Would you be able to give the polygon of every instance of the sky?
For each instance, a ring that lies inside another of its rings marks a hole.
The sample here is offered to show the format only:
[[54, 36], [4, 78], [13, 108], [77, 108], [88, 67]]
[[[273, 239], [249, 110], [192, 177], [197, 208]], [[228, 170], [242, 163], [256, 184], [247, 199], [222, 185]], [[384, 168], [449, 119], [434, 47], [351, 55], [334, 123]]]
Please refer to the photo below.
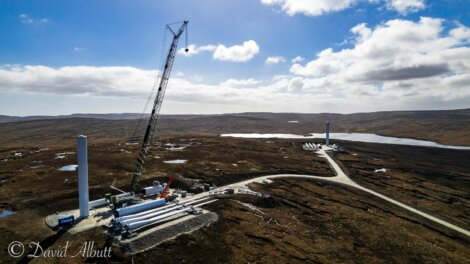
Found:
[[[188, 38], [181, 37], [162, 109], [163, 114], [211, 114], [245, 112], [351, 113], [380, 111], [461, 109], [470, 107], [470, 0], [231, 0], [187, 0], [81, 1], [59, 0], [28, 1], [0, 0], [0, 115], [63, 115], [75, 113], [107, 113], [142, 112], [152, 88], [157, 80], [163, 56], [167, 51], [171, 35], [165, 33], [165, 24], [189, 19]], [[189, 52], [184, 53], [187, 41]]]

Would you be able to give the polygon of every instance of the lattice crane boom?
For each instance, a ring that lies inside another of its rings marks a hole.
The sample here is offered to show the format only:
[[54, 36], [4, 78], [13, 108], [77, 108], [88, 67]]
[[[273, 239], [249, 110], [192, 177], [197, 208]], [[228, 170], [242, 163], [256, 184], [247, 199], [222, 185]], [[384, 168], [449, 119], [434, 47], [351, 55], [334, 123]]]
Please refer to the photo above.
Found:
[[[166, 27], [173, 35], [173, 39], [170, 46], [162, 72], [156, 96], [154, 101], [152, 110], [141, 145], [135, 166], [134, 172], [131, 181], [131, 185], [130, 192], [135, 193], [138, 189], [138, 183], [144, 167], [151, 142], [154, 133], [158, 122], [158, 119], [163, 100], [170, 75], [177, 50], [178, 42], [183, 33], [187, 28], [189, 21], [186, 20], [182, 22], [180, 28], [175, 32], [168, 24]], [[187, 34], [186, 36], [186, 46], [187, 44]], [[185, 51], [188, 51], [187, 45]]]

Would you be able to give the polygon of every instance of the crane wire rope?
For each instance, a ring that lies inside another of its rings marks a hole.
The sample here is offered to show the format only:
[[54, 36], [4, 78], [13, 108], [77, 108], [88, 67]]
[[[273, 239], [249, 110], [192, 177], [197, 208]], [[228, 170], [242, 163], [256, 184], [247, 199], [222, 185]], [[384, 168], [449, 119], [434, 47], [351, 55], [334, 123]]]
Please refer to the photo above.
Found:
[[146, 113], [147, 115], [147, 110], [150, 103], [153, 99], [157, 89], [161, 75], [163, 71], [164, 64], [163, 59], [165, 50], [166, 50], [167, 35], [168, 31], [166, 26], [163, 31], [163, 37], [160, 55], [160, 63], [159, 61], [160, 68], [152, 88], [147, 98], [147, 100], [141, 113], [139, 117], [137, 125], [135, 126], [133, 131], [130, 137], [128, 137], [130, 142], [136, 142], [141, 140], [141, 138], [137, 136], [142, 128], [144, 123], [143, 123]]

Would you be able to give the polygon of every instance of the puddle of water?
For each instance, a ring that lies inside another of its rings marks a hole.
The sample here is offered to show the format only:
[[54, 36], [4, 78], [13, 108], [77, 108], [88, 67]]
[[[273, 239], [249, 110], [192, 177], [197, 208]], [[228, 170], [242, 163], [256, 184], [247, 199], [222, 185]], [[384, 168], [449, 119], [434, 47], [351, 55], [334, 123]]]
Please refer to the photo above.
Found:
[[187, 162], [187, 160], [176, 159], [178, 160], [173, 160], [163, 161], [164, 163], [171, 164], [183, 164]]
[[187, 147], [173, 147], [175, 148], [170, 148], [167, 150], [174, 151], [178, 151], [183, 150]]
[[165, 148], [171, 151], [176, 151], [183, 150], [190, 145], [184, 144], [180, 144], [168, 143], [164, 145]]
[[3, 210], [2, 214], [1, 212], [0, 214], [0, 218], [3, 218], [13, 214], [13, 212], [9, 210]]
[[60, 171], [76, 171], [76, 170], [78, 166], [79, 165], [66, 165], [68, 166], [64, 166], [58, 169]]

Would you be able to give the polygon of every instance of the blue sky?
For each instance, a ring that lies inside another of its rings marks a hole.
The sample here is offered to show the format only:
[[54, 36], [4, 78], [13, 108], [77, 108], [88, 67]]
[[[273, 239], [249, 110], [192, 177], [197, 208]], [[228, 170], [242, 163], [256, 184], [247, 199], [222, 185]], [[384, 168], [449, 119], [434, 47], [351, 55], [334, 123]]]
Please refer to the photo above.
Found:
[[[468, 63], [462, 56], [469, 54], [470, 3], [464, 0], [433, 1], [415, 0], [340, 0], [318, 6], [318, 1], [272, 0], [214, 1], [0, 1], [0, 114], [15, 115], [126, 112], [140, 112], [159, 68], [163, 29], [166, 23], [189, 19], [189, 43], [206, 49], [190, 56], [177, 55], [163, 113], [215, 113], [257, 111], [288, 112], [353, 112], [389, 110], [468, 108], [470, 83]], [[322, 58], [317, 54], [329, 49]], [[303, 60], [291, 61], [299, 55]], [[388, 59], [384, 55], [380, 52], [389, 52]], [[183, 38], [179, 47], [184, 46]]]

